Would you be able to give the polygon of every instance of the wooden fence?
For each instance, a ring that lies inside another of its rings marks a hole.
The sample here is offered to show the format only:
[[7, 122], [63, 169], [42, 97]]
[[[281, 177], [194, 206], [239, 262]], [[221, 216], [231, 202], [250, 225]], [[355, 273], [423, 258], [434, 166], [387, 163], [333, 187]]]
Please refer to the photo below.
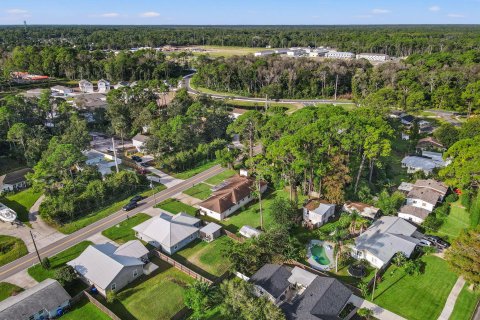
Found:
[[111, 319], [116, 320], [123, 320], [119, 317], [104, 305], [100, 302], [94, 297], [86, 291], [85, 289], [84, 294], [91, 303], [93, 304], [99, 309], [110, 317]]
[[237, 236], [236, 234], [229, 231], [223, 228], [224, 229], [222, 229], [225, 235], [234, 240], [242, 243], [245, 242], [246, 239], [243, 237]]
[[170, 264], [181, 271], [185, 273], [191, 277], [197, 280], [205, 282], [211, 285], [211, 284], [215, 283], [213, 281], [200, 275], [184, 265], [177, 261], [167, 255], [164, 254], [157, 250], [153, 250], [152, 253], [153, 255]]

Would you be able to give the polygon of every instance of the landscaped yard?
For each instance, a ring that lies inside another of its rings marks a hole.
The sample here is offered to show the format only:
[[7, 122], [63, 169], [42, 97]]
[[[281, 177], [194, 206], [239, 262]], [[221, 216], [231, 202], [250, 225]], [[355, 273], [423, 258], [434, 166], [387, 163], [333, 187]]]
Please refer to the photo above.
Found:
[[205, 183], [209, 184], [214, 186], [219, 184], [225, 180], [231, 177], [237, 173], [235, 170], [226, 170], [206, 180]]
[[184, 191], [183, 192], [183, 193], [191, 196], [198, 199], [204, 200], [208, 198], [212, 193], [211, 188], [212, 187], [204, 183], [200, 183]]
[[455, 304], [453, 312], [448, 320], [458, 320], [471, 319], [474, 312], [477, 304], [480, 298], [480, 294], [472, 291], [468, 289], [469, 284], [465, 284], [460, 293]]
[[169, 174], [178, 179], [186, 180], [218, 164], [218, 160], [211, 160], [213, 161], [206, 162], [194, 168], [181, 172], [176, 173], [170, 172], [168, 172]]
[[[229, 269], [230, 265], [227, 259], [222, 256], [222, 248], [228, 245], [230, 239], [226, 236], [222, 236], [209, 243], [199, 240], [192, 243], [178, 252], [173, 257], [174, 259], [191, 267], [192, 264], [214, 276], [220, 276]], [[195, 272], [201, 273], [200, 270], [196, 270], [193, 268]]]
[[23, 291], [23, 289], [13, 284], [12, 284], [5, 282], [0, 282], [0, 301], [2, 301], [13, 295]]
[[470, 227], [470, 221], [468, 212], [465, 209], [460, 203], [460, 200], [451, 204], [450, 213], [440, 228], [437, 233], [439, 236], [446, 237], [451, 240], [459, 236], [459, 235], [462, 230]]
[[118, 243], [118, 244], [122, 244], [132, 240], [136, 239], [134, 230], [132, 228], [141, 223], [151, 218], [152, 217], [148, 215], [143, 213], [138, 213], [138, 214], [122, 222], [103, 231], [102, 234], [108, 238]]
[[33, 191], [34, 190], [30, 188], [13, 194], [9, 195], [0, 198], [0, 202], [4, 204], [14, 210], [17, 214], [19, 220], [23, 222], [29, 222], [28, 214], [30, 209], [33, 205], [38, 199], [41, 195], [41, 193], [37, 193]]
[[80, 301], [76, 304], [73, 307], [68, 313], [62, 315], [61, 320], [77, 320], [81, 319], [104, 320], [108, 320], [111, 318], [108, 316], [85, 298]]
[[183, 203], [175, 199], [168, 199], [156, 205], [155, 207], [160, 208], [173, 214], [176, 214], [180, 212], [185, 212], [190, 215], [195, 216], [197, 209], [193, 207]]
[[161, 260], [155, 258], [151, 260], [160, 267], [153, 275], [148, 277], [142, 276], [141, 278], [122, 290], [118, 294], [118, 300], [111, 304], [106, 305], [123, 320], [138, 319], [169, 319], [184, 307], [183, 297], [185, 290], [189, 284], [193, 283], [194, 279]]
[[21, 239], [9, 236], [4, 235], [0, 235], [0, 267], [11, 262], [29, 253], [25, 244]]
[[411, 276], [406, 274], [403, 269], [400, 269], [392, 265], [387, 269], [382, 278], [375, 291], [375, 297], [373, 302], [405, 318], [422, 320], [437, 319], [442, 311], [448, 296], [458, 277], [456, 274], [449, 270], [447, 263], [441, 258], [434, 256], [425, 256], [421, 258], [425, 263], [425, 272], [418, 276]]

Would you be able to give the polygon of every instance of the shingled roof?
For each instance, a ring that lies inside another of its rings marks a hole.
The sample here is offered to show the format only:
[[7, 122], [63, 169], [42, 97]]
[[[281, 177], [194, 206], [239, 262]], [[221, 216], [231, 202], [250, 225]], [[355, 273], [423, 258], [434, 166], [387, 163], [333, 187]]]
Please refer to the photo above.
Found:
[[25, 177], [27, 173], [33, 172], [33, 170], [29, 168], [25, 168], [10, 172], [2, 176], [0, 176], [0, 187], [4, 185], [5, 184], [15, 184], [24, 181], [26, 181], [26, 177]]
[[433, 190], [425, 188], [414, 187], [409, 193], [408, 192], [407, 198], [415, 199], [419, 199], [431, 204], [434, 205], [438, 202], [440, 195], [439, 193]]
[[428, 216], [430, 213], [430, 211], [425, 209], [409, 205], [404, 205], [399, 209], [399, 213], [402, 213], [411, 215], [419, 218], [425, 220]]

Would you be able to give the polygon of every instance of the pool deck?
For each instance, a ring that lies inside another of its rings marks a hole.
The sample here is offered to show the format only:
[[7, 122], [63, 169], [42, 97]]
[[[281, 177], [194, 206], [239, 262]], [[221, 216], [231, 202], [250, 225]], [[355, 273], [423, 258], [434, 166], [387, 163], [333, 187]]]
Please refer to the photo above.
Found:
[[331, 243], [319, 240], [311, 240], [309, 244], [307, 246], [307, 261], [310, 265], [313, 268], [319, 270], [326, 271], [331, 270], [334, 266], [334, 262], [335, 260], [333, 254], [333, 249], [329, 249], [325, 247], [324, 247], [327, 258], [331, 261], [329, 265], [322, 265], [319, 263], [312, 257], [311, 248], [316, 245], [320, 246], [329, 245], [334, 246]]

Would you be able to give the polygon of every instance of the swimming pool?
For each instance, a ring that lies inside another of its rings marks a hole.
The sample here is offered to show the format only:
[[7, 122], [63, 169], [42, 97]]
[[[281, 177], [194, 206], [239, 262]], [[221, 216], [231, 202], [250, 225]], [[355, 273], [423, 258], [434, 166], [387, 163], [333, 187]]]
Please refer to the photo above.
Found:
[[315, 261], [322, 265], [326, 266], [330, 264], [330, 261], [326, 254], [325, 249], [323, 245], [319, 246], [320, 245], [313, 245], [311, 249], [311, 254]]

